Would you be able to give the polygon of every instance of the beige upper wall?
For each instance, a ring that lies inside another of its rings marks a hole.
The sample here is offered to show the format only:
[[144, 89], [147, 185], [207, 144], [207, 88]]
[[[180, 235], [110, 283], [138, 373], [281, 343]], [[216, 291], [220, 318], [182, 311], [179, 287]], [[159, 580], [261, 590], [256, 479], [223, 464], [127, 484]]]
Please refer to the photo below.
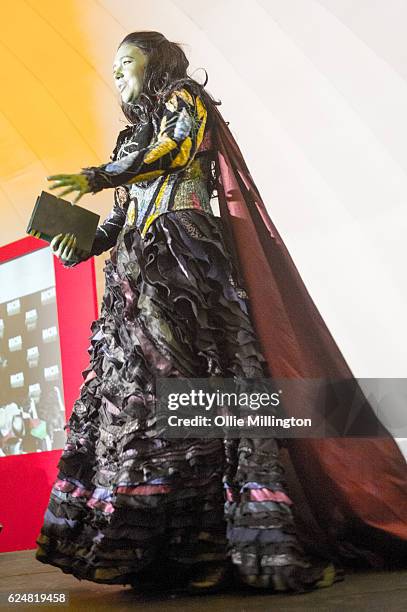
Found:
[[[357, 376], [407, 376], [407, 342], [399, 337], [404, 325], [407, 291], [404, 279], [407, 178], [406, 131], [405, 111], [407, 98], [404, 31], [399, 24], [406, 23], [407, 5], [394, 0], [373, 5], [367, 0], [359, 0], [357, 5], [347, 0], [226, 0], [151, 0], [147, 3], [133, 0], [19, 0], [2, 4], [1, 34], [0, 167], [0, 245], [22, 237], [37, 193], [46, 187], [46, 174], [79, 170], [82, 166], [107, 162], [118, 131], [125, 125], [113, 87], [111, 65], [114, 52], [122, 37], [131, 30], [155, 29], [184, 44], [193, 69], [203, 66], [209, 71], [209, 90], [223, 101], [223, 112], [239, 141], [255, 179], [314, 300]], [[111, 208], [111, 191], [84, 198], [81, 202], [105, 216]], [[99, 297], [103, 293], [103, 255], [97, 260]]]

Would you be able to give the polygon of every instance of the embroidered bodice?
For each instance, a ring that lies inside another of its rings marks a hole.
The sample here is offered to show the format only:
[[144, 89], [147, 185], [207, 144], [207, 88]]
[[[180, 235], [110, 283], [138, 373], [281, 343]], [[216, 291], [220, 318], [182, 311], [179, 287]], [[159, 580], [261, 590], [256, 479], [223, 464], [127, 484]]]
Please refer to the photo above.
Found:
[[152, 125], [129, 126], [119, 134], [118, 140], [110, 162], [98, 167], [85, 168], [82, 172], [87, 175], [92, 193], [111, 187], [115, 188], [115, 199], [112, 212], [98, 229], [91, 255], [97, 255], [113, 246], [122, 227], [137, 227], [144, 238], [152, 222], [160, 215], [169, 211], [185, 209], [198, 209], [208, 214], [213, 215], [210, 203], [212, 179], [211, 168], [212, 153], [211, 130], [206, 109], [200, 97], [189, 92], [185, 87], [173, 92], [165, 102], [157, 134], [153, 135]]

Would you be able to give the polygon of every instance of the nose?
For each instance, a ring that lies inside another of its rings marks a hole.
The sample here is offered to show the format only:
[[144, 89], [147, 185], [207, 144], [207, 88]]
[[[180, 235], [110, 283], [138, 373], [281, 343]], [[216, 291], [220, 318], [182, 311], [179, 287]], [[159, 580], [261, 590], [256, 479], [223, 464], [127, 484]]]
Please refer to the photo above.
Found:
[[116, 80], [123, 77], [123, 75], [122, 71], [120, 67], [118, 67], [113, 71], [113, 75]]

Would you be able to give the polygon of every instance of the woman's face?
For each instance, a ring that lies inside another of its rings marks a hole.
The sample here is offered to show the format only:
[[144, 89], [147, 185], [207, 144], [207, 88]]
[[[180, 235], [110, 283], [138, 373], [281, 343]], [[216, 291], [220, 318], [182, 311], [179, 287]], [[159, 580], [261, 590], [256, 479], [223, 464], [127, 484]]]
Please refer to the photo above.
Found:
[[145, 68], [147, 64], [147, 57], [137, 46], [126, 43], [119, 47], [114, 60], [113, 69], [115, 84], [119, 91], [121, 98], [124, 103], [128, 103], [135, 102], [139, 96], [142, 90], [143, 80]]

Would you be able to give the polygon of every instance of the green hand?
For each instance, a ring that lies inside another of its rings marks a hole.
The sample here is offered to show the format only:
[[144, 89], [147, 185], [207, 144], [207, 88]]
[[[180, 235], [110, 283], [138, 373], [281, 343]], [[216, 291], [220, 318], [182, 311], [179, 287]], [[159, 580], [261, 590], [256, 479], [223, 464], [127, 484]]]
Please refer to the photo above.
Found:
[[61, 233], [53, 238], [50, 244], [52, 250], [54, 254], [64, 262], [68, 262], [70, 263], [77, 262], [85, 253], [81, 250], [77, 248], [77, 238], [72, 234], [63, 234]]
[[75, 191], [79, 192], [73, 201], [73, 205], [85, 194], [90, 192], [89, 182], [85, 174], [58, 174], [56, 175], [48, 176], [47, 180], [51, 181], [50, 190], [66, 187], [62, 192], [56, 195], [61, 197]]

